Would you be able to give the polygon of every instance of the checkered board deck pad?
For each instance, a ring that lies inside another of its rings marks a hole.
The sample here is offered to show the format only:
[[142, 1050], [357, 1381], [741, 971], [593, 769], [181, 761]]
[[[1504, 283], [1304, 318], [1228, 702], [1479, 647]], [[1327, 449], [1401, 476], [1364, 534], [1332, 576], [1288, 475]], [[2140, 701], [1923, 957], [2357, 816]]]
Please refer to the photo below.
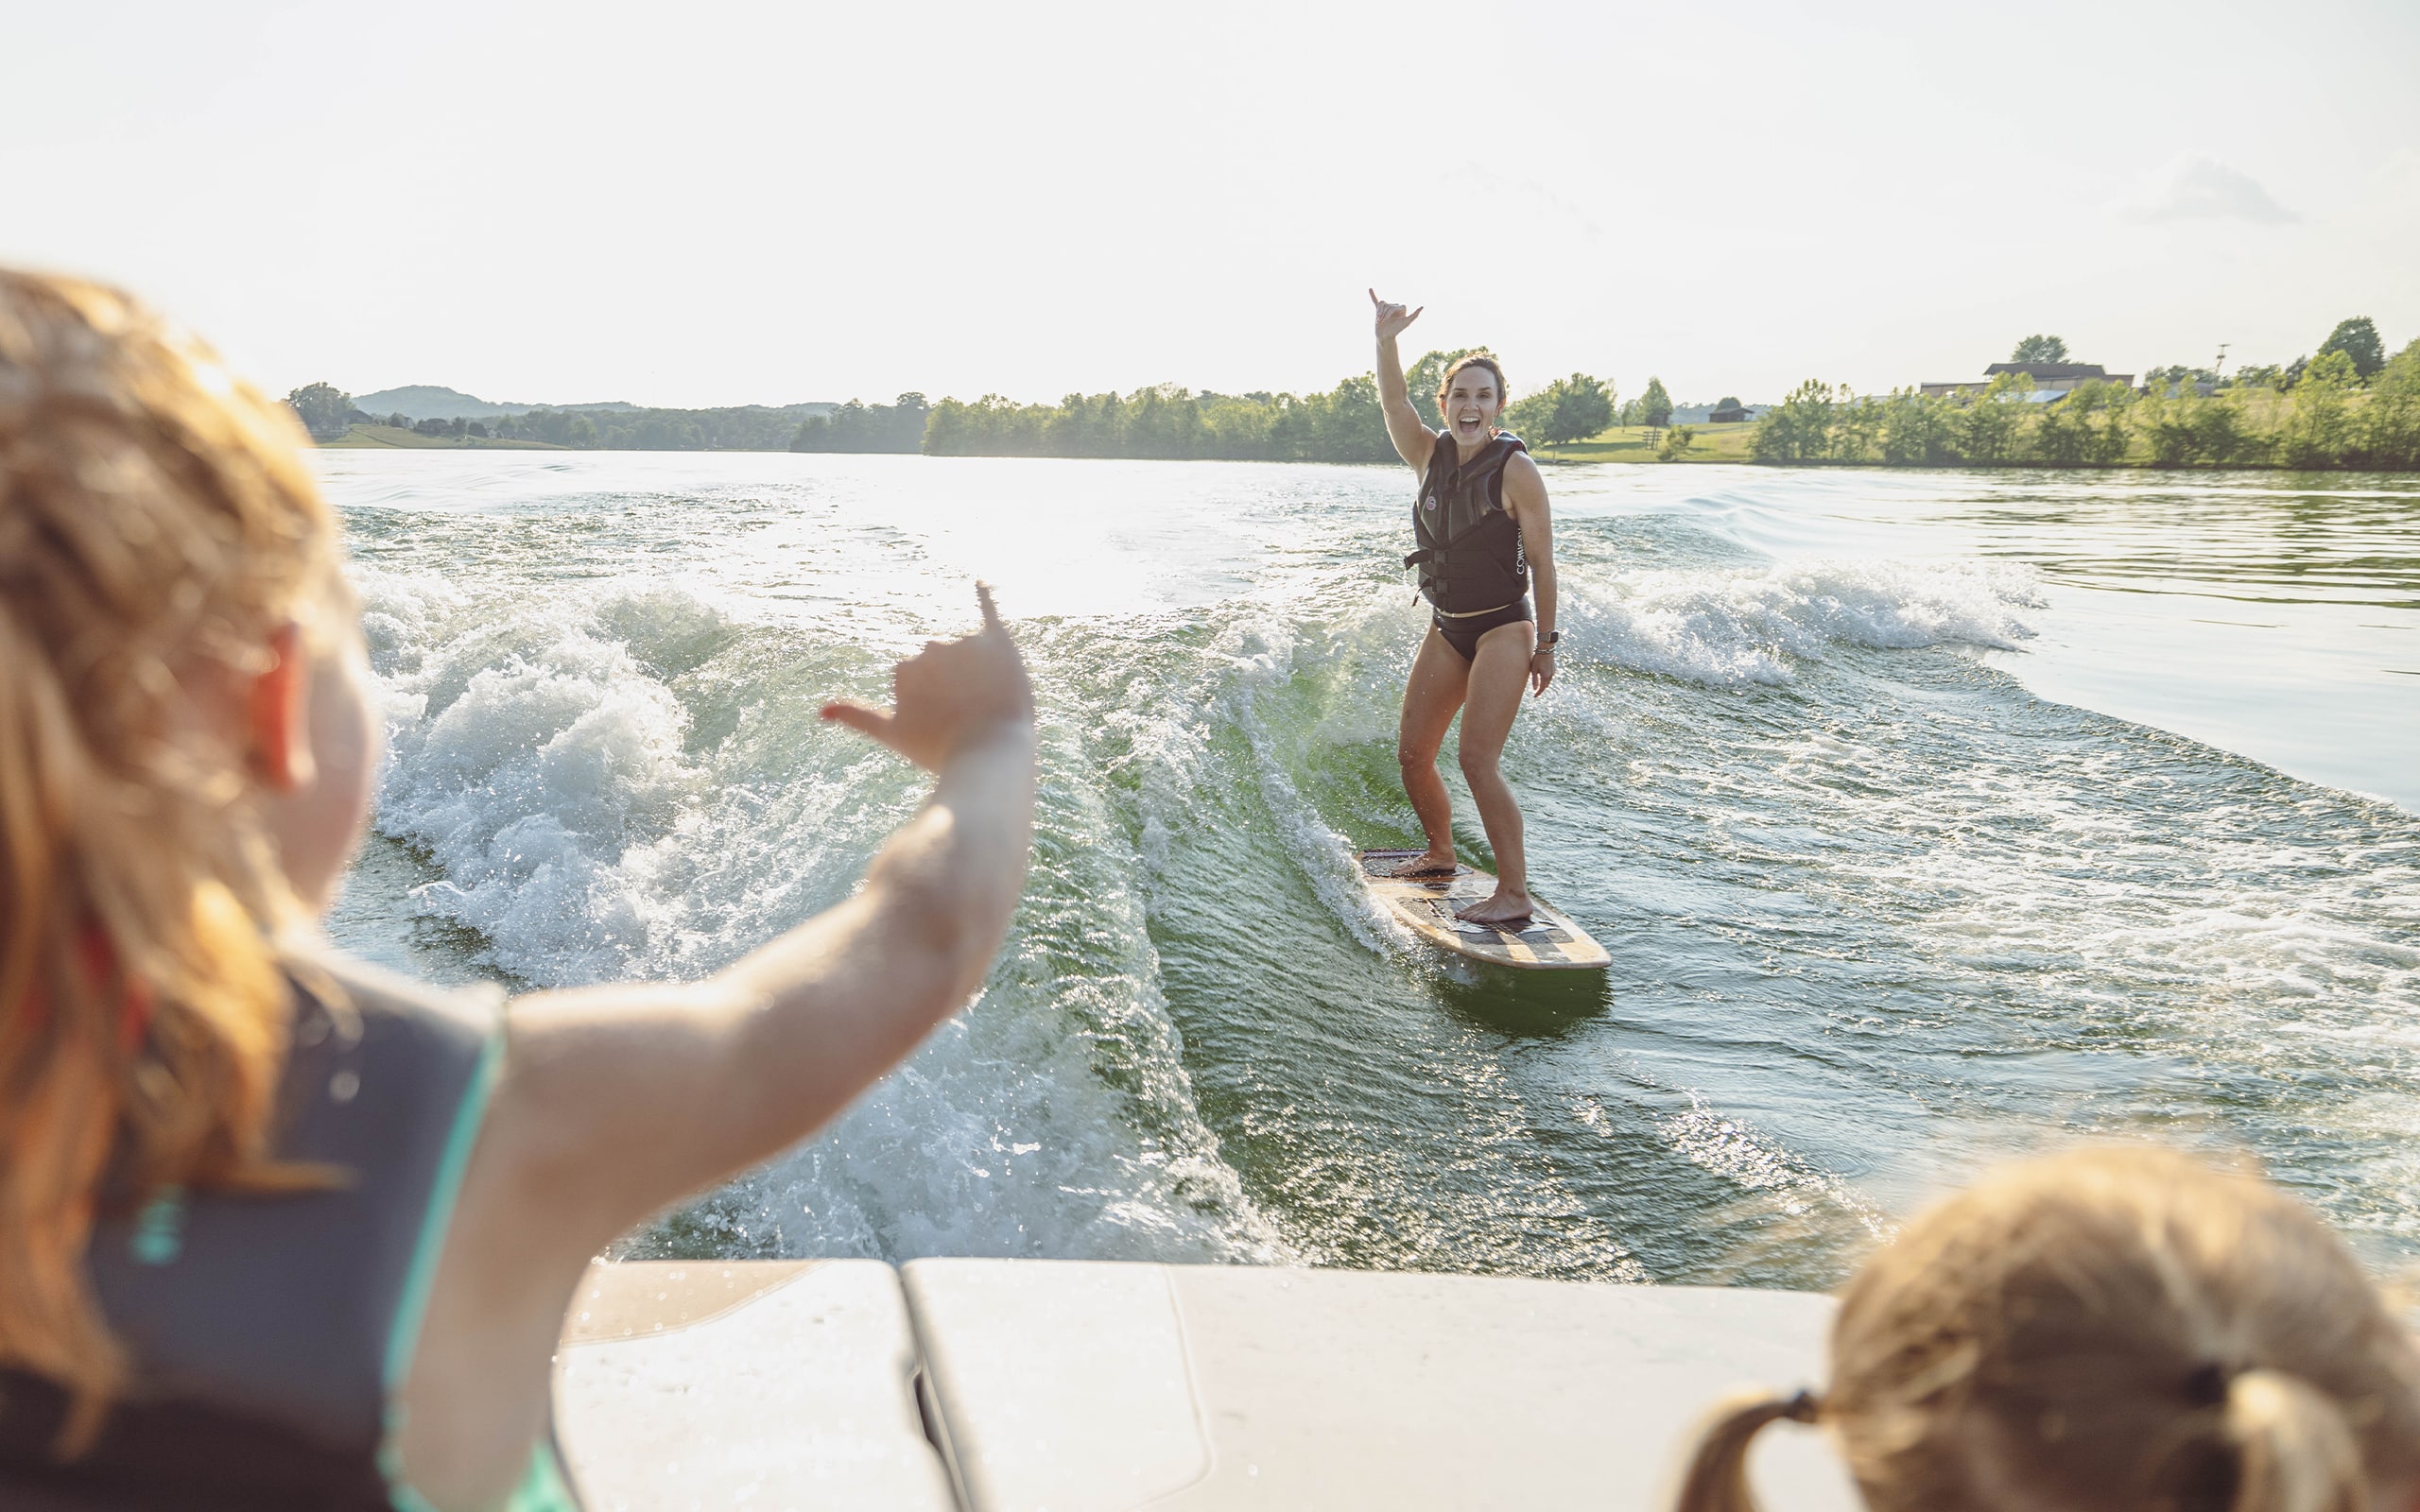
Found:
[[1391, 873], [1422, 853], [1415, 850], [1371, 850], [1359, 852], [1360, 868], [1369, 890], [1405, 925], [1431, 944], [1478, 960], [1524, 969], [1595, 969], [1610, 965], [1610, 955], [1570, 919], [1533, 896], [1534, 917], [1525, 924], [1512, 928], [1468, 922], [1455, 918], [1455, 911], [1494, 893], [1496, 878], [1464, 864], [1452, 877], [1399, 878]]

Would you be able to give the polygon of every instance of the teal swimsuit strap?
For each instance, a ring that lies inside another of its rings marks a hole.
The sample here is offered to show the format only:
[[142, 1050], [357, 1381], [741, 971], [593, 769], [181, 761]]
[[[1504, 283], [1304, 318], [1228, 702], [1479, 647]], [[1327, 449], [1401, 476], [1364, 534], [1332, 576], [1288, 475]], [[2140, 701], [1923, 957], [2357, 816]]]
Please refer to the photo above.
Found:
[[[501, 1506], [498, 1512], [583, 1512], [572, 1491], [551, 1437], [540, 1439], [534, 1447], [525, 1477]], [[390, 1500], [397, 1512], [438, 1512], [429, 1503], [409, 1486], [390, 1480]]]
[[534, 1448], [528, 1472], [506, 1504], [504, 1512], [581, 1512], [565, 1475], [551, 1435], [541, 1439]]
[[[440, 1512], [405, 1480], [398, 1449], [404, 1413], [395, 1399], [408, 1371], [463, 1177], [500, 1067], [505, 1042], [504, 1021], [499, 1011], [474, 1074], [458, 1108], [415, 1246], [406, 1289], [389, 1334], [384, 1372], [389, 1401], [387, 1432], [378, 1458], [395, 1512]], [[504, 1512], [580, 1512], [549, 1435], [534, 1445], [527, 1470], [505, 1505]]]

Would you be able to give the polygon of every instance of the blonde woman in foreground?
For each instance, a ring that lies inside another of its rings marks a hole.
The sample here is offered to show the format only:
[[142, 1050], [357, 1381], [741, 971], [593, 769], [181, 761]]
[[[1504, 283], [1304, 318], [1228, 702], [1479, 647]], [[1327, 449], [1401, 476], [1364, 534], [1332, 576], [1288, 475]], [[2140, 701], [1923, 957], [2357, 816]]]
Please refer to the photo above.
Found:
[[550, 1510], [574, 1504], [548, 1444], [549, 1361], [567, 1303], [591, 1256], [647, 1216], [790, 1145], [836, 1113], [980, 986], [1020, 891], [1029, 845], [1034, 745], [1026, 672], [986, 593], [977, 635], [926, 648], [894, 671], [895, 713], [833, 704], [822, 713], [936, 773], [928, 801], [884, 847], [856, 894], [708, 980], [529, 994], [440, 993], [336, 957], [314, 940], [366, 819], [380, 730], [335, 522], [302, 463], [293, 419], [225, 373], [210, 352], [112, 290], [0, 270], [0, 1507]]
[[1706, 1424], [1684, 1469], [1679, 1512], [1752, 1512], [1743, 1466], [1754, 1435], [1783, 1417], [1828, 1427], [1869, 1506], [1880, 1512], [2399, 1512], [2420, 1505], [2420, 1353], [2345, 1246], [2307, 1210], [2265, 1183], [2152, 1148], [2094, 1148], [2008, 1168], [1925, 1213], [1845, 1288], [1831, 1337], [1832, 1384], [1823, 1396], [1746, 1399], [1725, 1405]]

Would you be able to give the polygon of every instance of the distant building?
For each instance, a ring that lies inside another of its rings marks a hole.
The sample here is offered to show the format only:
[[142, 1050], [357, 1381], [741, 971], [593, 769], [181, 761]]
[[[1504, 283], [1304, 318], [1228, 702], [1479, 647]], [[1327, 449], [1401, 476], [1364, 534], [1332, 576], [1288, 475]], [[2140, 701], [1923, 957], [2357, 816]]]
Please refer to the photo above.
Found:
[[1720, 408], [1710, 405], [1675, 406], [1669, 423], [1693, 425], [1739, 423], [1759, 419], [1769, 413], [1773, 405], [1747, 404], [1730, 408]]
[[2019, 373], [2030, 380], [2032, 387], [2028, 400], [2038, 403], [2049, 403], [2086, 383], [2097, 381], [2133, 387], [2135, 375], [2107, 373], [2100, 365], [2071, 363], [2028, 362], [2005, 362], [1989, 365], [1981, 381], [1928, 382], [1919, 386], [1925, 397], [1941, 397], [1979, 390], [2001, 373]]

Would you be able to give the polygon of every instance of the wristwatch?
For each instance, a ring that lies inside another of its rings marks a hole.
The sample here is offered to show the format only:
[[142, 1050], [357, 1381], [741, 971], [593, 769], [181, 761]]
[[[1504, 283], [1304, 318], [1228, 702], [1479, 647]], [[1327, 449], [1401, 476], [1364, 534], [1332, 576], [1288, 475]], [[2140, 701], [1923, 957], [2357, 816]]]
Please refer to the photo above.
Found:
[[1537, 649], [1544, 651], [1552, 650], [1563, 637], [1560, 630], [1546, 633]]

